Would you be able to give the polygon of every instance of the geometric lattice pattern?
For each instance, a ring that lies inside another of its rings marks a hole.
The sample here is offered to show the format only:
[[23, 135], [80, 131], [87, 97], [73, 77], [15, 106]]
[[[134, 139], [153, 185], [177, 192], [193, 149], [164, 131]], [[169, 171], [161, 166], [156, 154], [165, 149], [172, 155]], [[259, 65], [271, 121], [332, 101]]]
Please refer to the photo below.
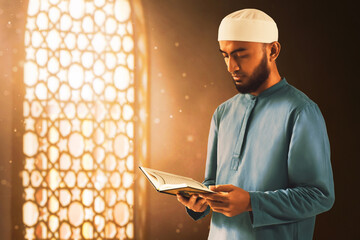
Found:
[[24, 65], [25, 98], [23, 104], [23, 112], [25, 127], [23, 138], [23, 150], [25, 157], [23, 176], [24, 197], [23, 212], [23, 222], [25, 226], [25, 239], [134, 239], [134, 233], [134, 97], [134, 40], [131, 3], [127, 0], [30, 0], [29, 5], [25, 36], [26, 59]]

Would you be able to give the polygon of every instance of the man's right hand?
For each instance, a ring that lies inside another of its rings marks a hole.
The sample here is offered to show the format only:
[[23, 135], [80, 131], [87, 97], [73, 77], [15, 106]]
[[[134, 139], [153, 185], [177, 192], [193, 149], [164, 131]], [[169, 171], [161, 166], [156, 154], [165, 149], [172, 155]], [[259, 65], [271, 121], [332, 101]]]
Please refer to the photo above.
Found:
[[202, 198], [195, 194], [193, 195], [189, 198], [187, 198], [179, 194], [177, 194], [177, 198], [179, 202], [183, 204], [185, 206], [193, 211], [198, 212], [204, 212], [206, 209], [208, 205], [208, 204], [205, 199]]

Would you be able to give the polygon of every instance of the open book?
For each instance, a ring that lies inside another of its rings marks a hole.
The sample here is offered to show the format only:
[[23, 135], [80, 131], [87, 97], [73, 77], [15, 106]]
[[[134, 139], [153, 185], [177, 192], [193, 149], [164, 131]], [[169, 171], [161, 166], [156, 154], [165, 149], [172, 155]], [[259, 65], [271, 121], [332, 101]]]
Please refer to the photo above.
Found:
[[194, 194], [207, 193], [215, 193], [205, 186], [205, 185], [190, 178], [185, 177], [160, 171], [143, 167], [139, 167], [158, 192], [165, 193], [175, 195], [178, 193], [186, 197], [189, 197]]

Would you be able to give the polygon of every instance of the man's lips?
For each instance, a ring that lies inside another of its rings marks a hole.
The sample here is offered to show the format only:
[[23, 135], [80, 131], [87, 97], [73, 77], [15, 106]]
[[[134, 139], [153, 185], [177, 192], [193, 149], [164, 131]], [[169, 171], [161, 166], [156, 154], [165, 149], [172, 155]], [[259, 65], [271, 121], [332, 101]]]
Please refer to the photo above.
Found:
[[242, 81], [242, 77], [238, 75], [232, 75], [233, 78], [235, 82], [241, 82]]

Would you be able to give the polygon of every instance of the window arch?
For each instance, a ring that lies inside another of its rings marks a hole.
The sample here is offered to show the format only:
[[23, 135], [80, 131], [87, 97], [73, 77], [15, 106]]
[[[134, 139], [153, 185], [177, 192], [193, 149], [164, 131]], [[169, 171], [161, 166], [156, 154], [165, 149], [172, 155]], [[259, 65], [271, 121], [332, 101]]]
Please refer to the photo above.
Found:
[[[135, 165], [146, 160], [147, 76], [145, 39], [140, 2], [127, 0], [30, 0], [25, 35], [25, 52], [24, 74], [25, 94], [23, 104], [23, 114], [24, 120], [23, 151], [25, 158], [23, 173], [24, 202], [23, 207], [23, 221], [26, 239], [134, 239], [135, 205], [143, 206], [142, 187], [136, 188], [134, 184]], [[136, 32], [134, 26], [139, 28]]]

